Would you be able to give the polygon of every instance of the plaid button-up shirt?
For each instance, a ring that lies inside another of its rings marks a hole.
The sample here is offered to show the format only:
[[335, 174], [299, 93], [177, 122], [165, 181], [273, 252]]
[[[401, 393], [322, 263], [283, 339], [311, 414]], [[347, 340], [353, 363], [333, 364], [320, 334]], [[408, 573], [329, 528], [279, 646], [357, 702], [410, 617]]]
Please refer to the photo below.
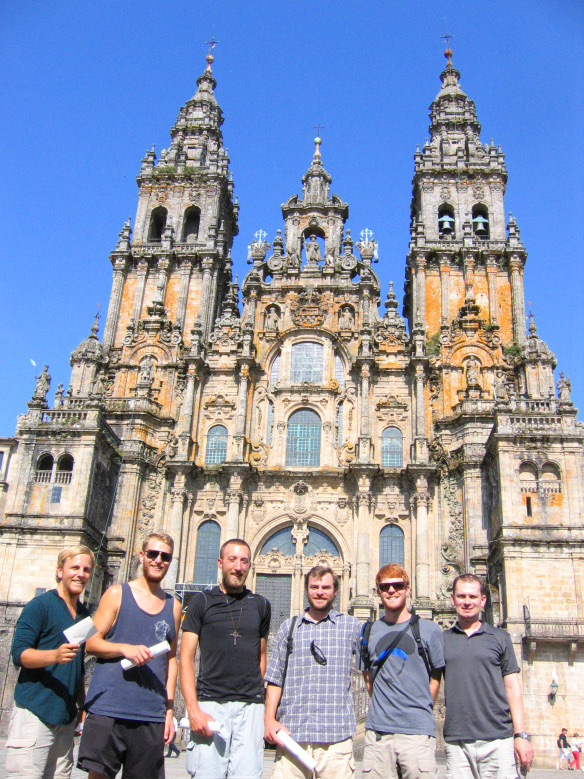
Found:
[[[277, 713], [277, 720], [289, 729], [293, 738], [300, 743], [337, 743], [354, 735], [356, 725], [351, 692], [351, 672], [354, 656], [358, 655], [361, 624], [357, 619], [332, 609], [326, 618], [316, 623], [307, 618], [306, 613], [298, 618], [293, 635], [293, 651], [290, 657], [283, 690]], [[289, 618], [280, 627], [273, 652], [270, 657], [265, 679], [269, 683], [282, 687], [287, 641], [291, 623]], [[317, 663], [311, 651], [311, 644], [314, 640], [315, 651], [326, 659], [326, 665]]]

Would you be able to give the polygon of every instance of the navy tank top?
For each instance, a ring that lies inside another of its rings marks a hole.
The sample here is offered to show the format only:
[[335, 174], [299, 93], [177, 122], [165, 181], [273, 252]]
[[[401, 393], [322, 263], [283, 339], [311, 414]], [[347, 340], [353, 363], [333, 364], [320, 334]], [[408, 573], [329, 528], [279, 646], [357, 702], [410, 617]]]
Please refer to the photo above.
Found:
[[[86, 707], [91, 713], [121, 719], [155, 722], [165, 721], [167, 697], [166, 690], [167, 653], [153, 658], [148, 664], [124, 671], [119, 661], [123, 658], [108, 659], [98, 658], [87, 696]], [[122, 585], [122, 599], [117, 620], [104, 638], [116, 643], [141, 644], [150, 647], [164, 640], [171, 644], [175, 636], [175, 630], [173, 613], [174, 597], [167, 594], [163, 609], [157, 614], [150, 614], [140, 609], [128, 583]]]

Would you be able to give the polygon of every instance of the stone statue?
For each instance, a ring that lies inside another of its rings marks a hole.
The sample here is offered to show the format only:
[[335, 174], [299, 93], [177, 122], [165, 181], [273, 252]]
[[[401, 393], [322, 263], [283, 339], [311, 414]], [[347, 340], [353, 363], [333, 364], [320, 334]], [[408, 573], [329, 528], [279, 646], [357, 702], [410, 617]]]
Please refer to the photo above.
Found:
[[270, 307], [267, 314], [265, 324], [265, 330], [267, 331], [278, 332], [279, 318], [277, 310], [275, 307]]
[[504, 375], [502, 371], [497, 371], [497, 372], [494, 384], [494, 390], [495, 400], [498, 402], [507, 402], [509, 398], [507, 387]]
[[151, 384], [153, 380], [153, 363], [152, 358], [148, 355], [142, 362], [140, 366], [140, 371], [138, 383], [141, 384]]
[[99, 372], [96, 377], [94, 381], [92, 390], [92, 394], [96, 396], [102, 396], [105, 392], [105, 385], [103, 373]]
[[335, 261], [334, 255], [332, 251], [328, 251], [325, 255], [324, 262], [324, 267], [330, 269], [334, 269]]
[[565, 402], [571, 402], [570, 392], [571, 394], [571, 383], [569, 377], [565, 378], [564, 372], [560, 372], [560, 377], [557, 383], [557, 387], [558, 397], [560, 401]]
[[293, 269], [298, 269], [300, 266], [300, 258], [298, 252], [294, 251], [288, 255], [288, 268]]
[[60, 383], [57, 388], [55, 395], [55, 399], [54, 408], [58, 408], [62, 407], [64, 403], [63, 399], [64, 391], [64, 387], [62, 383]]
[[48, 371], [48, 365], [45, 365], [41, 373], [35, 377], [36, 381], [35, 389], [33, 395], [33, 399], [36, 400], [46, 401], [46, 395], [50, 387], [51, 377]]
[[471, 358], [467, 363], [466, 370], [466, 383], [469, 388], [473, 387], [475, 388], [480, 386], [479, 381], [479, 375], [480, 363], [475, 358]]
[[309, 240], [306, 244], [306, 254], [308, 263], [313, 264], [317, 263], [322, 259], [321, 255], [320, 246], [317, 241], [315, 235], [311, 235]]
[[341, 314], [339, 325], [341, 330], [351, 330], [353, 326], [353, 321], [352, 314], [350, 308], [346, 307], [342, 309]]

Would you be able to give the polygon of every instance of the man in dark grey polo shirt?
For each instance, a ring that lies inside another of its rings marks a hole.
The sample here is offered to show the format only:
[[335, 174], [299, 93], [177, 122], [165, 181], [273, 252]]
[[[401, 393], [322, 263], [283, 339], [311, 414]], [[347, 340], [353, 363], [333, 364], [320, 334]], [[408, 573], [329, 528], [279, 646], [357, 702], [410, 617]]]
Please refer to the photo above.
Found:
[[448, 779], [474, 779], [493, 776], [518, 777], [518, 766], [528, 771], [533, 758], [533, 751], [525, 732], [522, 693], [519, 677], [519, 671], [510, 636], [506, 631], [493, 627], [479, 618], [486, 602], [483, 582], [473, 574], [463, 574], [455, 579], [451, 598], [458, 616], [457, 623], [444, 634], [446, 715], [444, 729]]

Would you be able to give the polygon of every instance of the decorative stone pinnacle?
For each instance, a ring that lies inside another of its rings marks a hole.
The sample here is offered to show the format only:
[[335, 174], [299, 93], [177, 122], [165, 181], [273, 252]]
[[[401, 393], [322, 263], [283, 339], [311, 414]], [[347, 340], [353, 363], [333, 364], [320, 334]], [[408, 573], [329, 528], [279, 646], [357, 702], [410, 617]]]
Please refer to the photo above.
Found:
[[316, 147], [314, 155], [315, 161], [316, 159], [320, 160], [321, 159], [320, 146], [322, 142], [322, 140], [318, 135], [314, 140], [315, 145]]
[[99, 326], [98, 322], [100, 317], [99, 309], [101, 304], [97, 303], [97, 309], [94, 320], [91, 330], [90, 338], [97, 339], [97, 335], [99, 331]]
[[529, 327], [528, 329], [531, 337], [535, 337], [537, 332], [537, 329], [534, 321], [534, 317], [532, 312], [530, 309], [529, 316], [530, 322]]

